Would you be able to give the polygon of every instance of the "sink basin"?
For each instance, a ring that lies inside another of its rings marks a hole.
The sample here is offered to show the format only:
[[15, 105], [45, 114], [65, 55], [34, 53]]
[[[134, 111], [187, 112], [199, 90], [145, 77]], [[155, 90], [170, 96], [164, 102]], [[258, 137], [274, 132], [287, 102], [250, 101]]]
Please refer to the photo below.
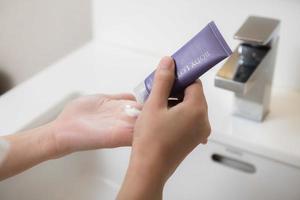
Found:
[[[267, 199], [278, 200], [286, 199], [293, 200], [299, 200], [300, 171], [299, 166], [288, 164], [266, 154], [258, 154], [260, 145], [242, 145], [237, 137], [231, 137], [225, 134], [214, 132], [211, 136], [218, 135], [220, 137], [213, 137], [205, 147], [201, 145], [192, 152], [179, 167], [166, 185], [164, 199], [180, 200], [185, 199], [198, 199], [215, 200], [224, 199], [263, 200]], [[122, 50], [119, 56], [110, 56], [101, 57], [101, 62], [92, 65], [93, 59], [84, 55], [92, 56], [93, 52], [84, 48], [83, 58], [77, 54], [69, 62], [63, 62], [54, 69], [25, 87], [11, 94], [11, 98], [3, 98], [1, 112], [6, 113], [17, 111], [23, 115], [2, 115], [1, 121], [6, 120], [6, 124], [1, 126], [3, 133], [16, 131], [15, 124], [22, 129], [28, 129], [47, 122], [55, 117], [60, 111], [67, 101], [79, 95], [80, 93], [71, 93], [74, 89], [86, 92], [98, 92], [98, 91], [115, 93], [132, 88], [142, 75], [143, 68], [137, 67], [139, 63], [129, 63], [146, 59], [125, 54]], [[37, 200], [44, 199], [48, 200], [115, 199], [117, 193], [126, 171], [130, 153], [130, 147], [125, 148], [107, 149], [75, 153], [63, 158], [43, 163], [23, 173], [4, 181], [0, 182], [0, 200]], [[245, 133], [252, 131], [255, 136], [263, 134], [266, 129], [255, 126], [244, 126], [246, 122], [238, 124], [232, 122], [227, 115], [228, 106], [223, 107], [218, 104], [219, 98], [218, 94], [208, 95], [208, 102], [213, 105], [210, 110], [215, 122], [225, 121], [217, 130], [225, 131], [232, 124], [240, 136], [250, 141], [251, 137]], [[127, 61], [132, 71], [138, 71], [130, 76], [123, 76], [129, 69], [124, 67], [111, 67], [107, 69], [102, 69], [96, 73], [100, 66], [107, 66], [105, 58], [109, 61], [122, 55], [127, 58], [114, 64], [121, 66]], [[70, 76], [67, 83], [64, 76], [69, 70], [62, 66], [72, 66], [73, 74], [78, 74], [78, 78]], [[110, 76], [101, 71], [106, 71], [114, 75], [114, 79], [119, 81], [111, 81]], [[230, 99], [222, 98], [222, 104], [229, 105]], [[73, 68], [77, 64], [84, 67], [79, 69]], [[285, 111], [286, 107], [275, 106]], [[211, 88], [207, 91], [220, 92]], [[22, 106], [18, 100], [22, 98]], [[283, 103], [279, 100], [277, 106]], [[268, 133], [274, 133], [272, 128]], [[31, 89], [30, 95], [23, 95], [28, 93]], [[271, 135], [274, 143], [274, 134]], [[91, 66], [88, 71], [86, 66]], [[209, 87], [213, 85], [204, 84]], [[99, 53], [94, 53], [98, 57]], [[296, 123], [298, 118], [294, 118]], [[95, 88], [90, 90], [86, 88]]]
[[[250, 153], [234, 147], [223, 144], [217, 141], [211, 141], [205, 146], [199, 146], [187, 157], [167, 183], [164, 194], [165, 199], [179, 200], [186, 199], [201, 199], [212, 200], [227, 199], [262, 200], [266, 199], [279, 200], [283, 199], [298, 200], [300, 195], [298, 188], [300, 184], [300, 169], [296, 167]], [[80, 200], [87, 199], [91, 200], [102, 199], [115, 199], [125, 174], [129, 159], [130, 153], [130, 147], [122, 147], [124, 148], [105, 149], [75, 153], [71, 155], [58, 159], [45, 162], [23, 173], [16, 176], [0, 182], [0, 199], [11, 200], [23, 199], [24, 200]], [[47, 122], [55, 117], [69, 100], [79, 96], [78, 92], [69, 95], [46, 112], [41, 114], [34, 120], [29, 123], [24, 129], [31, 128]]]
[[[114, 199], [126, 169], [130, 152], [130, 148], [119, 148], [112, 150], [104, 150], [81, 152], [59, 159], [46, 162], [39, 165], [23, 173], [4, 181], [0, 182], [0, 199], [4, 199], [11, 200], [15, 199], [34, 200], [47, 199], [51, 200], [66, 199], [74, 200], [85, 199], [99, 199], [99, 193], [102, 199]], [[59, 114], [66, 103], [80, 95], [79, 91], [68, 95], [55, 105], [31, 121], [20, 130], [30, 129], [46, 123], [54, 119]]]
[[57, 160], [49, 161], [41, 164], [17, 176], [4, 181], [0, 183], [0, 199], [15, 200], [13, 199], [34, 200], [57, 200], [108, 199], [114, 199], [116, 195], [127, 164], [130, 152], [128, 148], [119, 148], [121, 149], [84, 152], [77, 153]]
[[44, 113], [43, 113], [34, 119], [30, 121], [27, 125], [22, 128], [21, 129], [20, 131], [31, 129], [40, 126], [49, 122], [56, 118], [58, 115], [60, 113], [67, 103], [74, 99], [75, 99], [82, 95], [81, 94], [80, 92], [74, 92], [66, 96], [60, 101], [53, 106]]

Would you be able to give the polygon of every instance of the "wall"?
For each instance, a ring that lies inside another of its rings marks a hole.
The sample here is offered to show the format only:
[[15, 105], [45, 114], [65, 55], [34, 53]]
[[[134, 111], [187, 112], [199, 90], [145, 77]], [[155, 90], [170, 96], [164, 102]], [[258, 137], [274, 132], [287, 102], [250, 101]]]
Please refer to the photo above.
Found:
[[299, 24], [300, 16], [300, 2], [296, 0], [268, 0], [256, 1], [226, 0], [222, 1], [214, 0], [207, 1], [199, 0], [174, 0], [170, 1], [164, 0], [149, 1], [145, 0], [133, 0], [123, 1], [113, 0], [109, 1], [99, 0], [94, 0], [94, 14], [96, 31], [95, 33], [97, 37], [107, 42], [129, 47], [135, 51], [143, 52], [155, 55], [160, 55], [171, 54], [196, 33], [211, 20], [215, 20], [231, 47], [234, 49], [238, 42], [232, 39], [234, 34], [244, 21], [248, 15], [257, 15], [277, 18], [282, 21], [280, 34], [281, 38], [280, 41], [274, 82], [276, 87], [284, 87], [300, 89], [300, 28]]
[[[253, 14], [281, 19], [281, 37], [275, 74], [275, 86], [300, 89], [300, 40], [299, 36], [300, 28], [297, 24], [300, 17], [300, 3], [296, 0], [276, 0], [248, 1], [228, 0], [224, 1], [212, 0], [208, 1], [198, 0], [174, 0], [170, 1], [164, 0], [155, 0], [151, 1], [141, 0], [112, 0], [108, 1], [100, 0], [94, 0], [92, 5], [92, 0], [48, 0], [44, 1], [34, 0], [0, 0], [0, 87], [7, 87], [4, 83], [8, 85], [16, 85], [84, 44], [92, 38], [92, 25], [94, 25], [94, 34], [96, 38], [118, 45], [129, 47], [134, 51], [144, 52], [151, 55], [160, 56], [173, 53], [179, 47], [196, 33], [211, 20], [215, 20], [232, 48], [239, 43], [231, 38], [249, 14]], [[2, 77], [4, 73], [9, 75]], [[92, 17], [92, 6], [94, 10]]]
[[1, 88], [7, 88], [15, 85], [25, 80], [34, 74], [58, 60], [84, 44], [92, 38], [92, 9], [91, 0], [48, 0], [44, 1], [34, 0], [0, 0], [0, 94]]

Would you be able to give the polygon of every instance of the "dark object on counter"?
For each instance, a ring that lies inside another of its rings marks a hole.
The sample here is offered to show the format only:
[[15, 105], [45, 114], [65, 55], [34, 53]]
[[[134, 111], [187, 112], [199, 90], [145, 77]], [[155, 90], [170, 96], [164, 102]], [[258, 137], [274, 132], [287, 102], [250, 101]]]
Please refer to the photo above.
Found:
[[12, 88], [13, 84], [12, 85], [12, 81], [7, 74], [2, 71], [0, 71], [0, 95], [4, 94], [7, 91]]

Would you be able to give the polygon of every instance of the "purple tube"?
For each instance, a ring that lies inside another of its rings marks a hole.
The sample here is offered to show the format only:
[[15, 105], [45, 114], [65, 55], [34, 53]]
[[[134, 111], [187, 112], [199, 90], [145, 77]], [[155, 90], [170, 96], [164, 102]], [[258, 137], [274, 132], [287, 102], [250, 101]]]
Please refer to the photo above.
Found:
[[[175, 96], [179, 93], [183, 91], [187, 86], [191, 84], [207, 71], [218, 63], [232, 54], [232, 52], [230, 48], [224, 39], [213, 21], [212, 21], [203, 29], [195, 36], [176, 52], [171, 56], [174, 60], [176, 69], [176, 78], [170, 96]], [[154, 71], [140, 84], [134, 90], [136, 97], [139, 102], [145, 102], [149, 95], [151, 90], [154, 78]]]

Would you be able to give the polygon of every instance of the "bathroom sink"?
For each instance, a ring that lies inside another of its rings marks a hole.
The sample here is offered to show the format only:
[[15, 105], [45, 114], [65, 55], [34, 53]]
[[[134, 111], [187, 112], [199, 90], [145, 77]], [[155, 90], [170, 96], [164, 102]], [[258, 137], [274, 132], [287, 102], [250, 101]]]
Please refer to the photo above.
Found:
[[20, 130], [20, 131], [34, 128], [40, 126], [49, 122], [56, 118], [68, 102], [81, 96], [80, 92], [74, 92], [68, 95], [67, 95], [60, 101], [50, 108], [48, 110], [32, 120], [25, 126]]
[[[212, 140], [205, 146], [201, 145], [197, 148], [189, 155], [170, 179], [166, 185], [164, 196], [165, 199], [179, 200], [186, 199], [201, 199], [212, 200], [227, 199], [262, 200], [266, 199], [279, 200], [284, 199], [295, 200], [299, 199], [300, 193], [297, 187], [300, 185], [300, 169], [294, 166], [284, 164], [280, 162], [253, 154], [238, 148], [223, 144], [217, 141]], [[59, 159], [49, 161], [41, 164], [23, 173], [16, 176], [0, 182], [0, 199], [11, 200], [23, 199], [24, 200], [78, 200], [115, 199], [125, 174], [129, 159], [130, 153], [130, 147], [123, 147], [121, 148], [96, 150], [76, 153]], [[28, 123], [23, 129], [32, 128], [51, 120], [58, 114], [66, 103], [70, 100], [77, 97], [80, 93], [75, 92], [65, 97], [58, 103], [36, 118]]]
[[[298, 200], [300, 195], [298, 188], [300, 184], [300, 166], [287, 161], [298, 161], [290, 155], [299, 148], [293, 148], [293, 144], [299, 143], [297, 137], [290, 134], [299, 132], [298, 126], [291, 130], [290, 123], [299, 121], [297, 109], [290, 107], [283, 107], [282, 98], [278, 98], [274, 105], [269, 119], [264, 123], [255, 125], [242, 119], [233, 118], [230, 113], [231, 97], [224, 91], [217, 90], [211, 82], [215, 74], [213, 70], [202, 79], [210, 109], [211, 122], [214, 131], [210, 140], [206, 146], [201, 145], [190, 154], [167, 183], [164, 194], [164, 199], [180, 200], [185, 199], [198, 199], [215, 200], [224, 199], [263, 200], [267, 199], [278, 200], [284, 199]], [[116, 93], [129, 90], [153, 69], [149, 67], [140, 67], [142, 63], [154, 63], [156, 58], [137, 55], [118, 48], [94, 44], [87, 46], [70, 57], [49, 69], [21, 87], [16, 88], [8, 95], [3, 96], [0, 102], [1, 113], [0, 120], [5, 122], [0, 127], [0, 134], [11, 133], [35, 127], [52, 119], [60, 112], [65, 103], [81, 94], [81, 92], [72, 92], [78, 90], [84, 93]], [[126, 171], [129, 159], [130, 151], [129, 147], [75, 153], [63, 158], [43, 163], [21, 174], [4, 181], [0, 182], [0, 200], [38, 200], [43, 199], [48, 200], [115, 199], [117, 193]], [[291, 102], [291, 105], [297, 105], [299, 94], [287, 100], [288, 95], [283, 95], [284, 101]], [[288, 126], [283, 137], [278, 137], [281, 121], [283, 126]], [[260, 149], [270, 147], [272, 154]], [[288, 152], [287, 156], [282, 156], [277, 152]], [[278, 117], [283, 115], [292, 117], [283, 119]], [[127, 76], [123, 76], [129, 71], [134, 72]], [[103, 50], [96, 49], [102, 46]], [[66, 73], [69, 77], [66, 82]], [[287, 135], [290, 140], [285, 140]], [[18, 115], [12, 115], [15, 111]], [[127, 67], [123, 67], [125, 62]], [[236, 131], [234, 135], [231, 131]]]
[[[254, 156], [250, 154], [244, 153], [241, 159], [254, 165], [256, 170], [245, 171], [216, 162], [214, 158], [216, 154], [229, 157], [230, 156], [235, 157], [230, 154], [227, 147], [211, 141], [207, 146], [200, 146], [186, 159], [167, 183], [164, 194], [165, 199], [179, 200], [186, 199], [201, 199], [212, 200], [227, 199], [262, 200], [266, 199], [279, 200], [284, 199], [295, 200], [299, 199], [300, 193], [297, 188], [300, 183], [300, 170], [274, 161]], [[4, 181], [0, 183], [0, 199], [15, 200], [19, 199], [28, 200], [80, 200], [87, 199], [91, 200], [102, 199], [106, 200], [115, 199], [125, 173], [129, 158], [130, 152], [130, 147], [107, 150], [100, 150], [76, 153], [63, 158], [46, 162], [39, 165], [17, 176]]]
[[[7, 199], [11, 200], [18, 199], [31, 200], [50, 199], [48, 200], [63, 199], [77, 200], [84, 199], [99, 199], [99, 195], [103, 199], [114, 199], [126, 169], [130, 152], [130, 148], [117, 148], [119, 149], [81, 152], [59, 159], [46, 162], [39, 165], [25, 172], [7, 180], [0, 182], [0, 199]], [[66, 96], [58, 103], [31, 121], [20, 130], [30, 129], [46, 123], [54, 119], [59, 114], [66, 103], [80, 95], [78, 91]]]
[[129, 148], [120, 148], [120, 149], [83, 152], [78, 153], [59, 159], [46, 162], [39, 165], [17, 176], [4, 181], [0, 183], [0, 199], [15, 200], [19, 199], [28, 200], [57, 200], [108, 199], [113, 199], [116, 195], [128, 161], [129, 155]]

